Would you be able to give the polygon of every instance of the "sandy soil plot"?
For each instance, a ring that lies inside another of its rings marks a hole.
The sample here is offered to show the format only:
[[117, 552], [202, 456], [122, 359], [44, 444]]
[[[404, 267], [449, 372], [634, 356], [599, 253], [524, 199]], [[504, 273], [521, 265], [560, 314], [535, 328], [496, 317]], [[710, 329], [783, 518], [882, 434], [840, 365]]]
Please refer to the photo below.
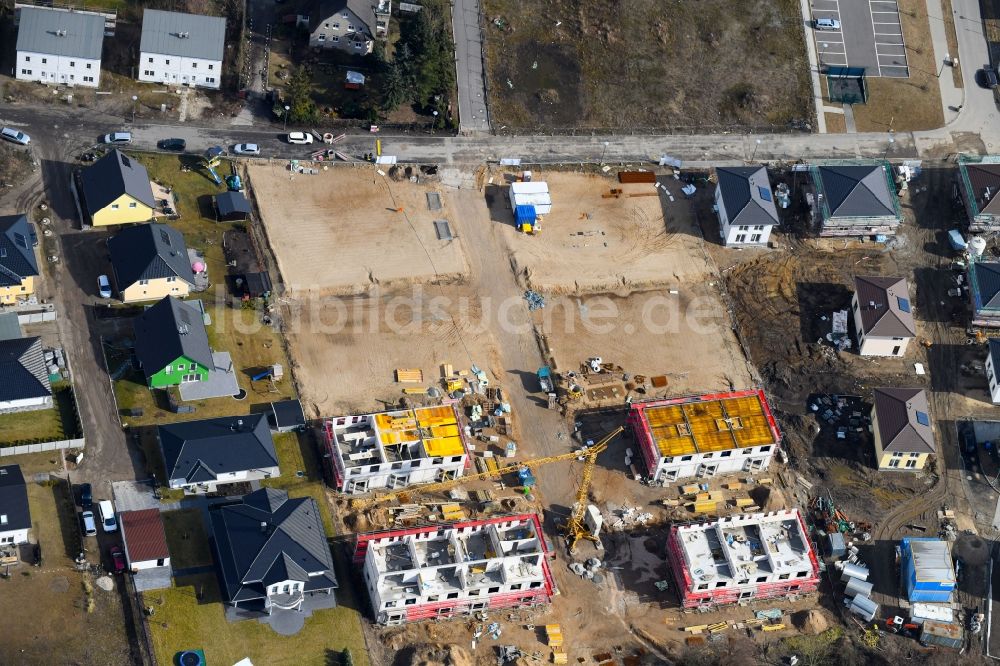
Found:
[[433, 221], [449, 217], [446, 196], [441, 192], [442, 210], [429, 211], [425, 195], [436, 188], [386, 179], [367, 169], [335, 169], [315, 175], [292, 175], [284, 165], [249, 166], [249, 173], [270, 243], [286, 286], [293, 293], [355, 294], [363, 292], [373, 285], [433, 280], [444, 281], [456, 279], [466, 272], [467, 266], [459, 241], [438, 241]]
[[[552, 172], [535, 175], [535, 180], [547, 181], [552, 198], [552, 212], [544, 217], [540, 235], [525, 235], [514, 229], [507, 185], [500, 185], [500, 176], [494, 176], [495, 186], [486, 189], [492, 219], [503, 226], [503, 235], [518, 268], [536, 289], [559, 293], [575, 293], [676, 285], [682, 281], [700, 279], [707, 270], [699, 247], [700, 239], [692, 223], [694, 213], [692, 205], [680, 195], [679, 183], [671, 179], [664, 181], [676, 200], [671, 201], [651, 184], [619, 184], [616, 179], [590, 174]], [[620, 198], [603, 198], [612, 188], [624, 190]], [[656, 196], [630, 196], [652, 194]]]
[[620, 366], [629, 374], [666, 375], [670, 384], [662, 391], [668, 394], [710, 391], [730, 387], [743, 388], [751, 385], [752, 379], [730, 326], [728, 316], [718, 297], [709, 287], [687, 286], [677, 294], [659, 290], [637, 293], [624, 298], [613, 296], [562, 297], [551, 302], [544, 310], [542, 327], [551, 353], [561, 371], [578, 370], [581, 363], [594, 356]]
[[[451, 363], [457, 371], [476, 364], [497, 379], [503, 377], [503, 368], [489, 330], [481, 323], [482, 309], [469, 290], [451, 286], [359, 297], [331, 298], [293, 305], [286, 318], [286, 333], [296, 374], [308, 414], [327, 416], [363, 410], [375, 411], [381, 407], [379, 400], [399, 400], [405, 387], [440, 385], [441, 363]], [[424, 381], [420, 384], [396, 384], [394, 373], [395, 368], [422, 369]]]

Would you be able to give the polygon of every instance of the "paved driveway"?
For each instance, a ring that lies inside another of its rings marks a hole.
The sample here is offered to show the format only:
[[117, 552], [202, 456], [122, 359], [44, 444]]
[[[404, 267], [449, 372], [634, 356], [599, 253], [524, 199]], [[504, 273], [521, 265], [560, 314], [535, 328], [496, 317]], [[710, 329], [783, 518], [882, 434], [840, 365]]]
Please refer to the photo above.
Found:
[[485, 132], [489, 130], [489, 122], [486, 106], [485, 75], [483, 67], [483, 59], [481, 35], [479, 24], [479, 0], [455, 0], [453, 7], [453, 26], [456, 51], [456, 61], [460, 127], [461, 132]]
[[909, 74], [904, 43], [896, 0], [812, 0], [813, 18], [831, 18], [840, 21], [841, 31], [814, 31], [820, 61], [823, 65], [834, 66], [864, 67], [868, 76], [907, 78]]

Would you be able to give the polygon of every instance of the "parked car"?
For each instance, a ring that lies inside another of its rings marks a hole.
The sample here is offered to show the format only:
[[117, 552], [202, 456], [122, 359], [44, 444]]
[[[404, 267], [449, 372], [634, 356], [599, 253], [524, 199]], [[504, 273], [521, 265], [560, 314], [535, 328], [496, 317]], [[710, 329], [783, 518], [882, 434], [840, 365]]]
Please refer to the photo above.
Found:
[[9, 141], [23, 145], [28, 145], [30, 142], [30, 136], [13, 128], [3, 127], [0, 131], [0, 136]]
[[243, 143], [241, 144], [237, 144], [233, 146], [233, 153], [239, 155], [260, 155], [260, 149], [258, 145], [251, 143]]
[[977, 83], [981, 88], [993, 89], [998, 87], [998, 75], [991, 65], [985, 65], [982, 69], [977, 71], [975, 77]]
[[132, 143], [132, 136], [130, 132], [115, 132], [104, 136], [103, 142], [107, 144], [128, 144]]
[[184, 151], [186, 147], [186, 142], [184, 139], [176, 138], [161, 139], [157, 144], [158, 148], [163, 150], [180, 151]]
[[112, 565], [112, 572], [117, 574], [125, 571], [125, 558], [121, 547], [115, 545], [111, 545], [108, 550], [108, 552]]
[[814, 25], [815, 29], [821, 31], [838, 31], [842, 28], [839, 20], [828, 18], [820, 18], [815, 20]]
[[113, 296], [109, 279], [107, 275], [99, 275], [98, 280], [99, 294], [101, 298], [110, 298]]
[[298, 144], [302, 145], [311, 144], [313, 141], [313, 137], [310, 133], [302, 132], [289, 132], [287, 135], [287, 141], [291, 144]]
[[98, 504], [98, 511], [100, 515], [103, 531], [107, 533], [117, 531], [117, 521], [111, 500], [101, 500]]
[[79, 504], [81, 508], [86, 510], [92, 508], [93, 503], [92, 486], [88, 483], [84, 483], [79, 486]]
[[83, 511], [80, 515], [80, 522], [85, 536], [96, 536], [97, 533], [96, 524], [93, 512], [88, 510], [89, 511]]

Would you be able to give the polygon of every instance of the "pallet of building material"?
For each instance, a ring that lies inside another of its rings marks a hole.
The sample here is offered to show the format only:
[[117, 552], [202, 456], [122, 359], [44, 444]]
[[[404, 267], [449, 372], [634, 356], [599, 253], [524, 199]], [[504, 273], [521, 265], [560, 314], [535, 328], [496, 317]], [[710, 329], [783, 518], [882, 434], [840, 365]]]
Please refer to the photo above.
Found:
[[645, 193], [631, 193], [628, 195], [630, 198], [639, 197], [652, 197], [660, 195], [658, 192], [647, 192]]
[[424, 395], [428, 393], [428, 389], [425, 387], [411, 387], [409, 388], [405, 388], [401, 391], [405, 394], [410, 395]]
[[656, 176], [653, 172], [643, 171], [622, 171], [618, 173], [618, 179], [620, 183], [647, 183], [651, 184], [656, 183]]
[[441, 372], [442, 378], [448, 379], [454, 376], [454, 369], [452, 364], [448, 363], [442, 363], [440, 367], [441, 367]]
[[447, 521], [453, 521], [464, 520], [466, 517], [465, 513], [459, 504], [445, 504], [441, 506], [441, 510], [442, 518]]
[[708, 625], [707, 630], [710, 633], [719, 633], [728, 629], [728, 622], [719, 622], [712, 624]]
[[723, 489], [733, 491], [741, 489], [743, 484], [740, 482], [730, 482], [722, 485]]
[[[682, 628], [685, 632], [693, 634], [700, 634], [705, 631], [706, 631], [709, 625], [705, 624], [699, 625], [694, 625]], [[670, 620], [666, 620], [669, 622]]]
[[710, 513], [718, 513], [718, 502], [711, 500], [694, 502], [688, 505], [689, 510], [695, 513], [705, 514]]
[[751, 506], [755, 503], [753, 499], [746, 497], [748, 498], [737, 498], [734, 500], [735, 506], [739, 508], [743, 508]]
[[773, 624], [765, 625], [761, 627], [763, 631], [768, 632], [781, 630], [785, 628], [785, 626], [782, 622], [777, 624]]
[[395, 370], [396, 381], [400, 383], [419, 383], [423, 382], [422, 370], [418, 369], [407, 369], [401, 368]]
[[773, 483], [773, 479], [769, 477], [765, 477], [757, 480], [758, 485], [772, 485]]
[[552, 650], [552, 664], [568, 664], [568, 655], [566, 652], [558, 650]]
[[758, 512], [762, 509], [760, 507], [754, 504], [749, 505], [744, 507], [740, 507], [743, 513], [753, 513]]
[[658, 376], [653, 376], [650, 378], [650, 382], [654, 388], [665, 388], [668, 384], [668, 378], [662, 374]]

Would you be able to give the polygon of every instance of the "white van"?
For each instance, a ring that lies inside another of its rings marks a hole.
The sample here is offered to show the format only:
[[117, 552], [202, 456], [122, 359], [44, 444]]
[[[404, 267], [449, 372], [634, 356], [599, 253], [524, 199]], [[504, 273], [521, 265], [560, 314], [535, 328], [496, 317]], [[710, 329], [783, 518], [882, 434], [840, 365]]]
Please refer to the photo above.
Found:
[[830, 18], [820, 18], [815, 20], [815, 29], [821, 31], [838, 31], [842, 28], [838, 20]]
[[117, 521], [112, 503], [108, 500], [103, 500], [98, 503], [98, 508], [101, 522], [104, 532], [113, 532], [117, 530]]

